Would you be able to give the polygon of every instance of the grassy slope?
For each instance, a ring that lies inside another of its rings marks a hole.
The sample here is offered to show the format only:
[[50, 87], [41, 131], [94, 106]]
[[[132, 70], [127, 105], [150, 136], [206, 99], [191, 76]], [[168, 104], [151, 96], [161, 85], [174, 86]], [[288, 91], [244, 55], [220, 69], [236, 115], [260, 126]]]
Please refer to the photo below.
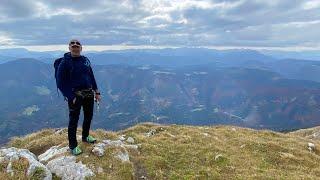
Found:
[[[136, 179], [142, 176], [148, 177], [148, 179], [251, 179], [302, 179], [315, 179], [320, 176], [320, 153], [319, 148], [312, 154], [307, 148], [307, 143], [312, 142], [316, 144], [316, 147], [320, 147], [320, 141], [308, 139], [297, 133], [290, 133], [286, 134], [263, 130], [256, 130], [231, 126], [208, 126], [160, 125], [145, 123], [128, 128], [122, 131], [114, 132], [98, 129], [90, 133], [100, 139], [116, 139], [119, 135], [124, 134], [131, 136], [135, 139], [135, 144], [141, 144], [139, 151], [133, 150], [129, 151], [130, 159], [131, 163], [124, 163], [113, 157], [113, 153], [122, 150], [118, 148], [107, 148], [106, 153], [103, 157], [96, 157], [91, 152], [92, 146], [79, 143], [85, 152], [79, 156], [77, 160], [81, 161], [95, 171], [97, 179]], [[26, 148], [37, 155], [42, 153], [53, 145], [63, 144], [67, 146], [67, 133], [65, 129], [61, 135], [54, 134], [54, 129], [44, 129], [44, 130], [31, 134], [27, 136], [13, 139], [8, 145], [22, 148]], [[156, 134], [150, 137], [144, 135], [151, 129], [156, 129]], [[97, 167], [102, 167], [105, 172], [98, 174], [96, 171]], [[77, 132], [80, 136], [81, 129]]]

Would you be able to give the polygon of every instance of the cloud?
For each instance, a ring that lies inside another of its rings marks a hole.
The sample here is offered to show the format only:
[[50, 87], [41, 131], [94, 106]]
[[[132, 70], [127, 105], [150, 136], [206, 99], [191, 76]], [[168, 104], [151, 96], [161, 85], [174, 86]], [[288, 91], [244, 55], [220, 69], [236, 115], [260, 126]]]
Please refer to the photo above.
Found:
[[312, 9], [319, 8], [320, 6], [320, 2], [317, 0], [311, 0], [313, 1], [309, 1], [305, 2], [303, 8], [307, 10]]
[[84, 0], [53, 1], [49, 0], [27, 0], [23, 1], [15, 0], [2, 0], [0, 8], [0, 45], [30, 46], [66, 44], [70, 38], [79, 38], [85, 45], [148, 46], [206, 46], [267, 47], [296, 47], [300, 46], [313, 47], [319, 47], [317, 31], [319, 27], [320, 16], [319, 12], [320, 2], [313, 0], [276, 0], [272, 1], [264, 0], [110, 0], [104, 1], [94, 0], [90, 1]]

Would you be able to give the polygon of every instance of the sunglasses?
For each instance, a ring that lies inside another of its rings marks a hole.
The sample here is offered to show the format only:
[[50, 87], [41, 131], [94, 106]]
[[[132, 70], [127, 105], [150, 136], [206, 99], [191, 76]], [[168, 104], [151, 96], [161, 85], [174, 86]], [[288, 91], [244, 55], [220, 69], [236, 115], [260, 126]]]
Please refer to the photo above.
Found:
[[80, 42], [74, 41], [73, 41], [68, 44], [70, 45], [77, 45], [81, 46]]

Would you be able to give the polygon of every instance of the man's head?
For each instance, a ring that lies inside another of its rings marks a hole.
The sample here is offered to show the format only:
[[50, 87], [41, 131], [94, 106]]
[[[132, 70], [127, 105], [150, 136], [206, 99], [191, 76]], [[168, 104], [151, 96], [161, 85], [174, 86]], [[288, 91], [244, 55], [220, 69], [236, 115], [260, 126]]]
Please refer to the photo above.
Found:
[[72, 56], [80, 56], [80, 54], [82, 50], [82, 46], [79, 40], [75, 39], [71, 39], [69, 42], [69, 49], [71, 53]]

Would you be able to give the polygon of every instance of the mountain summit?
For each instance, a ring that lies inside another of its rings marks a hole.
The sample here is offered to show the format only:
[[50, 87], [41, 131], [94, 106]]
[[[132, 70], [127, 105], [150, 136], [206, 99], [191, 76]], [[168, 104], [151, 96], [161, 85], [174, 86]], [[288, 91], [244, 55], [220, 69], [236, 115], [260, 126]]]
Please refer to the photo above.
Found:
[[[320, 176], [319, 128], [300, 130], [288, 133], [275, 132], [268, 130], [257, 130], [234, 126], [198, 126], [176, 125], [163, 125], [151, 123], [142, 123], [121, 131], [114, 132], [98, 129], [90, 133], [100, 140], [94, 145], [79, 142], [84, 152], [78, 156], [73, 156], [68, 152], [67, 128], [46, 129], [21, 137], [15, 137], [4, 147], [0, 149], [0, 179], [23, 179], [27, 178], [36, 179], [161, 179], [250, 179], [270, 178], [275, 179], [315, 179]], [[78, 129], [79, 135], [82, 130]], [[78, 135], [79, 141], [82, 136]]]

